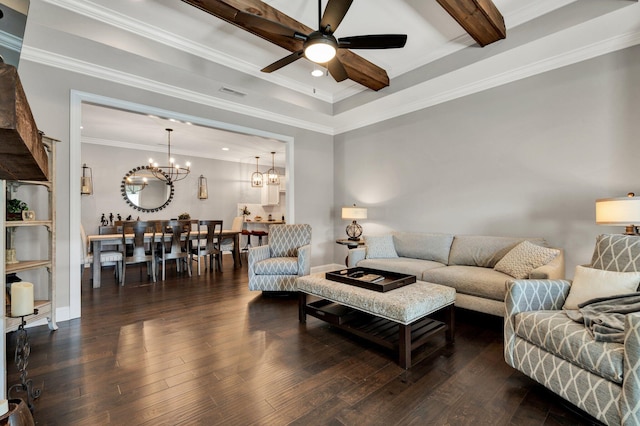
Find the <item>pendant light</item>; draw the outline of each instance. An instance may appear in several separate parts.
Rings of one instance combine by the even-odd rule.
[[[270,168],[267,172],[267,184],[270,185],[279,185],[280,181],[278,173],[276,169],[275,168],[275,152],[271,152],[272,156],[272,168]]]
[[[174,129],[169,128],[165,129],[168,133],[168,165],[160,166],[151,159],[149,159],[149,167],[154,176],[158,179],[167,182],[168,184],[182,180],[190,173],[190,163],[186,162],[186,167],[182,167],[175,163],[175,159],[171,157],[171,133]]]
[[[260,157],[256,156],[256,172],[254,172],[251,176],[251,186],[254,187],[263,187],[263,182],[264,178],[263,174],[259,172],[258,163],[258,161]]]

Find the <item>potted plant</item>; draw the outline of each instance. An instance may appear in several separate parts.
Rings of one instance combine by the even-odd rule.
[[[191,219],[190,216],[190,214],[185,212],[186,213],[181,213],[178,217],[179,220],[187,220]]]
[[[251,213],[248,209],[246,205],[241,209],[241,213],[246,220],[246,216],[249,216]]]
[[[22,220],[22,211],[28,210],[28,207],[26,203],[18,199],[11,199],[6,201],[6,210],[7,220],[10,221]]]

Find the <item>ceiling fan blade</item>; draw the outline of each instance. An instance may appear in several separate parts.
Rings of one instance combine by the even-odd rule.
[[[329,0],[326,7],[320,23],[320,31],[323,32],[328,27],[330,27],[328,34],[334,33],[340,24],[352,4],[353,0]]]
[[[348,77],[347,72],[343,65],[337,57],[335,57],[327,63],[327,67],[329,72],[336,81],[339,82],[346,80]]]
[[[281,35],[293,38],[297,38],[302,40],[306,40],[307,36],[280,23],[269,20],[260,16],[240,11],[239,10],[235,18],[235,22],[247,27],[265,31],[274,34]]]
[[[281,59],[262,69],[261,71],[266,73],[270,73],[279,69],[305,56],[303,50],[299,50]]]
[[[370,35],[346,37],[338,39],[340,49],[341,48],[356,49],[378,49],[401,48],[405,46],[407,39],[407,34],[381,34],[379,35]]]

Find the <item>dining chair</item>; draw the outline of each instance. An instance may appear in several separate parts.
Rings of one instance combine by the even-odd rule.
[[[160,252],[156,253],[157,260],[161,262],[162,272],[162,280],[164,281],[166,277],[166,261],[171,260],[176,260],[176,267],[179,272],[182,264],[186,265],[188,275],[191,276],[191,266],[189,261],[190,253],[190,249],[191,220],[171,220],[161,222],[162,236],[160,247]]]
[[[122,264],[123,260],[122,252],[114,250],[106,250],[100,252],[100,266],[115,266],[115,272],[116,280],[122,276],[123,266]],[[90,267],[90,276],[93,277],[94,258],[92,253],[90,253],[87,235],[82,223],[80,226],[82,247],[81,276],[87,265]]]
[[[221,254],[225,252],[229,252],[233,253],[235,247],[234,246],[235,236],[233,237],[229,237],[223,238],[220,247]],[[244,216],[238,216],[233,219],[232,226],[230,231],[235,232],[241,233],[243,229],[244,223]],[[220,261],[222,266],[222,254]],[[242,265],[240,258],[240,266]],[[239,236],[238,239],[239,242]],[[237,249],[240,250],[240,248]]]
[[[153,282],[156,282],[156,246],[155,242],[156,228],[155,222],[151,221],[124,221],[122,228],[122,251],[125,266],[121,276],[121,285],[124,286],[126,269],[126,265],[145,263],[147,267],[147,275],[152,277]],[[127,234],[133,235],[133,239],[127,242]]]
[[[219,272],[222,269],[220,244],[222,239],[222,234],[223,220],[200,220],[198,223],[198,230],[201,231],[206,227],[206,237],[193,240],[190,249],[191,259],[196,258],[198,275],[201,275],[201,258],[204,257],[209,256],[209,269],[214,272],[214,259]]]

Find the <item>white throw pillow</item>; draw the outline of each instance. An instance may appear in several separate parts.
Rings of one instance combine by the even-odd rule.
[[[505,273],[517,279],[524,279],[528,278],[531,271],[550,262],[559,254],[559,250],[543,247],[532,243],[528,241],[523,241],[517,245],[512,249],[495,265],[494,270]]]
[[[566,299],[563,309],[578,309],[578,305],[589,300],[602,297],[608,297],[636,292],[637,288],[640,283],[640,272],[624,272],[608,271],[580,266],[576,266],[574,278],[570,290],[569,294]]]
[[[366,257],[370,259],[383,258],[397,258],[398,256],[394,244],[392,235],[384,235],[380,236],[364,236],[367,252]]]

